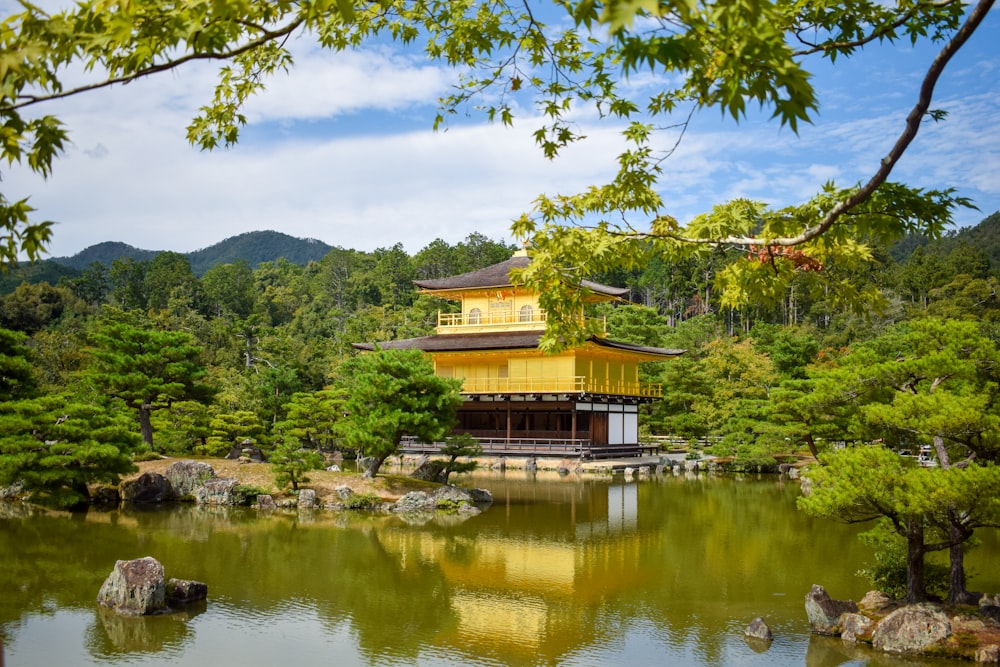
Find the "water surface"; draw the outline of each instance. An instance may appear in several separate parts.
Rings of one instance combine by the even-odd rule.
[[[794,508],[798,484],[773,477],[679,476],[625,483],[622,479],[529,478],[523,473],[475,477],[474,484],[492,489],[496,504],[480,516],[405,517],[319,511],[310,513],[182,506],[141,511],[128,509],[74,516],[6,505],[0,523],[0,634],[5,645],[6,667],[33,665],[442,665],[836,665],[949,664],[891,659],[830,639],[809,636],[803,598],[813,583],[822,583],[834,597],[859,599],[868,587],[855,573],[872,555],[855,537],[859,529],[809,518]],[[103,612],[95,603],[97,591],[117,559],[156,557],[170,576],[208,582],[209,603],[180,614],[134,619]],[[970,567],[980,573],[970,588],[1000,591],[995,563],[1000,550],[995,534],[983,533],[985,545],[970,557]],[[741,632],[755,616],[763,616],[777,637],[767,649],[745,643]]]

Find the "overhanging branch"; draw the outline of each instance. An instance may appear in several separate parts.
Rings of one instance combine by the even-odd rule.
[[[922,120],[930,106],[935,86],[950,58],[960,50],[986,17],[994,4],[994,0],[979,0],[964,23],[938,54],[928,69],[921,86],[917,101],[907,117],[905,128],[890,151],[881,161],[878,169],[870,180],[849,197],[835,204],[819,223],[795,236],[773,238],[741,237],[736,236],[719,239],[690,238],[671,234],[665,236],[687,243],[786,246],[798,245],[819,237],[833,226],[839,218],[870,198],[877,188],[884,183],[917,134]]]

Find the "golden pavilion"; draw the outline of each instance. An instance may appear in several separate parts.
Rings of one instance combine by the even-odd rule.
[[[639,382],[639,362],[667,360],[684,351],[628,344],[593,335],[581,346],[550,354],[537,347],[546,325],[546,313],[539,307],[537,295],[512,282],[510,271],[527,266],[531,259],[523,249],[505,262],[460,275],[440,279],[414,281],[422,293],[460,302],[461,312],[439,314],[435,335],[378,343],[355,343],[358,349],[420,349],[431,356],[437,376],[462,378],[464,400],[455,432],[474,435],[486,455],[569,456],[600,458],[641,455],[638,422],[639,404],[661,397],[661,386]],[[584,280],[580,285],[590,303],[623,299],[628,291]],[[414,443],[406,443],[404,450],[431,451]]]

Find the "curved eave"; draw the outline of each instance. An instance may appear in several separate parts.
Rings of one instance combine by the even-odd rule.
[[[633,356],[640,357],[645,361],[660,361],[675,357],[684,354],[687,350],[679,349],[672,349],[638,345],[592,336],[587,340],[598,347],[613,349],[617,351],[629,353]]]
[[[422,280],[413,281],[421,293],[446,298],[454,299],[465,293],[479,291],[488,291],[518,288],[510,278],[511,270],[527,268],[531,260],[527,255],[516,255],[506,261],[478,270],[440,279]],[[605,285],[584,279],[579,286],[591,294],[591,300],[596,301],[624,298],[630,291],[626,288],[619,288]]]
[[[429,353],[440,352],[477,352],[532,349],[537,349],[542,332],[528,332],[479,333],[473,334],[442,334],[378,343],[352,343],[356,349],[371,351],[377,347],[383,349],[418,349]],[[671,349],[636,345],[593,336],[588,339],[588,343],[596,347],[615,351],[643,361],[662,361],[683,354],[685,350]]]

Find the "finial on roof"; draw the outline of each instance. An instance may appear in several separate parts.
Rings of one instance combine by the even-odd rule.
[[[512,256],[513,257],[524,257],[528,256],[527,248],[526,247],[522,247],[514,252]]]

